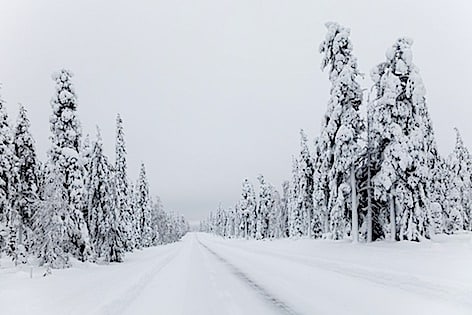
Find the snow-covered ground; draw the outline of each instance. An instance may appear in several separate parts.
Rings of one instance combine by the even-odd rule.
[[[379,242],[355,245],[344,241],[337,242],[318,240],[280,240],[268,241],[226,240],[204,233],[189,233],[178,243],[147,249],[129,254],[123,264],[100,265],[75,263],[73,268],[54,271],[52,275],[43,278],[44,269],[34,268],[32,279],[28,267],[15,268],[4,259],[0,261],[0,314],[212,314],[446,314],[472,314],[472,234],[438,237],[431,241],[421,243],[403,242]]]

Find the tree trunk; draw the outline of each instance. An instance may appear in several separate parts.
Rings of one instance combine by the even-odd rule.
[[[351,184],[351,194],[352,202],[351,200],[352,220],[352,224],[351,233],[353,242],[357,244],[359,236],[358,225],[358,216],[357,195],[357,191],[355,173],[355,168],[354,163],[351,167],[351,172],[350,176]]]

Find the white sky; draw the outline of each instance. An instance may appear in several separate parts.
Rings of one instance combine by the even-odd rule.
[[[124,120],[131,178],[136,180],[140,161],[146,162],[152,193],[161,196],[166,208],[180,211],[192,221],[201,219],[220,202],[227,208],[238,201],[242,179],[249,177],[255,184],[257,174],[262,173],[276,186],[290,176],[291,155],[298,151],[299,129],[304,128],[311,140],[318,134],[329,95],[328,75],[320,71],[319,45],[325,34],[324,22],[333,20],[351,28],[355,53],[362,71],[369,75],[371,67],[385,59],[385,51],[398,37],[406,35],[414,39],[414,61],[420,69],[427,89],[427,99],[440,151],[445,155],[452,149],[455,139],[452,127],[459,127],[467,146],[472,146],[472,131],[470,101],[472,62],[472,6],[469,1],[350,1],[226,0],[124,1],[0,1],[0,81],[3,85],[1,94],[7,102],[11,119],[16,119],[18,101],[27,106],[40,157],[44,159],[48,148],[50,101],[54,88],[50,73],[65,66],[75,73],[74,81],[79,99],[79,115],[85,133],[95,133],[95,124],[101,126],[106,152],[114,159],[115,114],[119,112]]]

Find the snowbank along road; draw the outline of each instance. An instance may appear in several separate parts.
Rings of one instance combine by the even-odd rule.
[[[178,243],[143,250],[129,255],[124,263],[104,266],[76,263],[73,268],[55,271],[51,276],[41,277],[42,270],[35,270],[33,278],[29,279],[29,270],[0,268],[0,296],[1,314],[203,314],[400,314],[472,314],[472,273],[468,267],[472,258],[470,242],[459,240],[424,244],[394,243],[365,244],[355,245],[345,242],[298,240],[256,241],[226,240],[202,233],[189,233]],[[452,257],[448,262],[435,258],[443,256]]]

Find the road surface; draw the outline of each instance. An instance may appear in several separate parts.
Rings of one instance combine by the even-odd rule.
[[[472,292],[470,282],[453,281],[452,277],[438,278],[436,270],[421,272],[424,268],[417,268],[418,257],[408,261],[410,253],[396,262],[394,258],[402,253],[397,249],[362,246],[357,247],[344,243],[323,243],[319,246],[310,241],[229,241],[203,233],[188,233],[181,242],[138,251],[129,255],[124,263],[99,266],[95,264],[77,264],[71,269],[54,271],[51,276],[43,277],[40,269],[34,270],[32,280],[27,269],[21,272],[0,273],[0,314],[133,314],[186,315],[267,314],[472,314]],[[310,246],[314,244],[320,249],[318,253],[303,247],[304,242]],[[384,268],[385,262],[393,261],[392,268]],[[410,275],[407,270],[418,270]],[[403,262],[405,266],[395,270]]]

